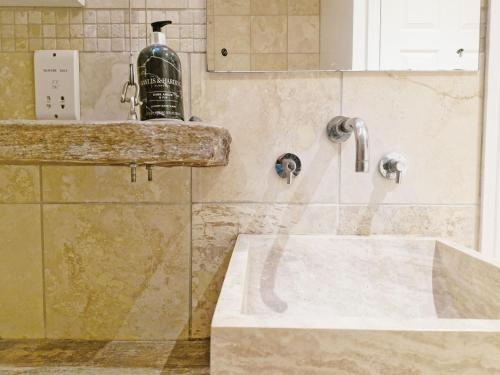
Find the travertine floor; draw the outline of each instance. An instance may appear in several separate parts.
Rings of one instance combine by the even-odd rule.
[[[50,375],[48,374],[65,375],[144,375],[209,375],[209,341],[153,342],[121,342],[46,340],[21,341],[0,341],[0,375],[15,374]]]
[[[26,375],[94,375],[209,375],[209,367],[199,368],[170,369],[160,370],[144,369],[102,368],[96,368],[88,367],[84,368],[74,367],[52,367],[30,368],[0,368],[0,375],[9,374],[17,375],[21,374]]]

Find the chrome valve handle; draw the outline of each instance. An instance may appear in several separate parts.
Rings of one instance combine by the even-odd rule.
[[[294,154],[288,153],[279,157],[276,162],[275,167],[276,173],[282,178],[287,180],[287,184],[290,185],[293,183],[293,179],[299,175],[302,167],[300,158]]]
[[[289,159],[286,159],[282,160],[282,165],[284,172],[284,173],[287,177],[287,185],[291,185],[293,181],[293,175],[296,169],[296,164],[293,160]]]
[[[407,169],[407,165],[406,161],[404,157],[396,153],[392,153],[387,155],[382,158],[379,164],[379,170],[382,176],[387,179],[391,180],[395,180],[396,184],[401,184],[403,176]]]

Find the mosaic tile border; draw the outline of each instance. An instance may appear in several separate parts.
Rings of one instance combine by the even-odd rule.
[[[195,1],[183,4],[174,4],[188,7],[153,9],[133,9],[131,13],[131,25],[129,29],[129,10],[124,8],[86,8],[82,9],[68,8],[26,8],[22,7],[4,8],[0,9],[0,52],[23,52],[44,49],[70,49],[88,52],[128,52],[131,46],[133,51],[138,51],[146,46],[149,29],[148,24],[158,20],[169,19],[174,23],[165,30],[168,45],[175,50],[181,52],[206,52],[206,13],[204,1]]]

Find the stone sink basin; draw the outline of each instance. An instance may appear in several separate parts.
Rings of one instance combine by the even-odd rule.
[[[346,374],[500,374],[500,264],[484,258],[476,252],[445,240],[422,238],[382,237],[295,236],[239,235],[212,322],[211,374]]]

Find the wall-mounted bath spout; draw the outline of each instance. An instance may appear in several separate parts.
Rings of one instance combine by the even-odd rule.
[[[327,133],[330,140],[336,143],[342,143],[348,140],[353,133],[354,133],[356,141],[356,151],[355,172],[369,173],[369,152],[368,131],[364,121],[359,118],[351,118],[339,116],[332,119],[327,126]]]

